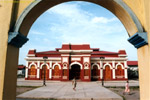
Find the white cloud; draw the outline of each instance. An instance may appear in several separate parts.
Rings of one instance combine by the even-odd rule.
[[[136,59],[136,50],[129,44],[127,40],[128,36],[126,31],[122,24],[117,22],[119,22],[119,21],[115,16],[110,18],[108,17],[109,18],[102,16],[97,16],[85,10],[81,9],[80,4],[81,3],[63,3],[52,8],[47,11],[48,13],[46,14],[54,15],[53,22],[57,21],[54,23],[50,24],[50,26],[47,26],[48,30],[45,34],[42,30],[42,33],[40,28],[36,30],[32,28],[30,34],[34,34],[38,37],[34,37],[36,41],[32,41],[33,43],[30,42],[26,48],[25,46],[21,54],[27,52],[29,47],[37,49],[39,51],[51,50],[55,48],[61,47],[62,42],[63,43],[88,43],[93,47],[99,48],[103,50],[109,51],[113,51],[117,52],[120,49],[126,49],[127,53],[131,55],[128,56],[132,59],[132,58]],[[43,25],[46,23],[50,23],[52,22],[48,21],[44,23],[39,23]],[[22,54],[21,57],[23,57]]]
[[[118,18],[113,18],[109,19],[104,17],[95,17],[92,19],[92,23],[108,23],[114,21],[118,20],[116,19]]]

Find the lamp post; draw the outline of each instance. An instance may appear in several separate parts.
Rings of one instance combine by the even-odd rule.
[[[104,73],[102,76],[102,86],[104,86],[104,75],[103,77]],[[100,57],[100,59],[101,61],[105,59],[105,57]],[[102,70],[103,68],[103,61],[102,63]]]
[[[46,66],[46,60],[49,58],[46,56],[43,57],[44,61],[44,75],[43,86],[46,86],[46,81],[45,76],[46,72],[45,74]]]

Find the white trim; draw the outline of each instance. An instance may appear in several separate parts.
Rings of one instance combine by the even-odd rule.
[[[41,70],[43,66],[46,65],[47,67],[47,69],[49,69],[49,65],[46,63],[47,64],[44,63],[42,64],[41,64],[40,68]]]
[[[124,69],[124,73],[126,73],[124,75],[126,79],[128,78],[127,69]]]
[[[34,54],[29,54],[26,56],[30,57],[34,57],[36,55]]]
[[[83,55],[85,54],[79,55],[71,55],[63,54],[60,56],[66,56],[77,57],[90,56],[92,55]]]
[[[50,67],[49,72],[49,77],[51,80],[52,76],[52,69]]]
[[[127,68],[128,68],[127,63],[127,61],[124,61],[124,67]]]
[[[26,57],[25,60],[39,60],[44,61],[43,57]],[[61,57],[48,57],[47,61],[50,60],[61,60]]]
[[[94,63],[91,68],[92,70],[93,68],[94,64],[95,65],[98,67],[99,70],[100,68],[99,64],[95,63]]]
[[[127,55],[125,54],[121,54],[117,56],[121,57],[127,57]]]
[[[40,76],[40,69],[38,67],[37,72],[37,78],[41,77]]]
[[[49,61],[49,67],[52,68],[52,61]]]
[[[82,70],[83,68],[83,67],[81,63],[74,61],[76,62],[71,63],[69,67],[70,70],[71,68],[71,66],[75,64],[78,64],[81,68]]]
[[[103,69],[100,69],[100,78],[103,79]]]
[[[118,61],[122,60],[123,61],[128,59],[126,58],[120,58],[116,57],[118,58],[110,57],[105,58],[103,61],[108,60],[120,60]],[[98,58],[91,58],[91,60],[99,60],[100,61],[102,59]]]
[[[122,67],[123,70],[125,68],[123,66],[119,61],[115,68],[116,70],[119,65]]]
[[[32,62],[29,66],[29,70],[33,64],[34,65],[35,65],[36,70],[37,68],[37,64],[36,66],[35,62]]]
[[[28,69],[26,68],[25,74],[25,78],[28,78]]]
[[[116,77],[115,74],[115,70],[114,68],[112,74],[113,72],[113,79],[117,78]]]
[[[113,69],[111,65],[107,62],[108,63],[104,64],[103,68],[104,70],[107,65],[111,68],[109,69]]]
[[[92,50],[59,50],[59,52],[64,53],[90,53],[94,51]]]
[[[55,66],[58,65],[59,69],[61,69],[61,68],[60,64],[56,62],[53,66],[52,68],[53,70]]]
[[[115,68],[115,61],[112,61],[112,67]]]

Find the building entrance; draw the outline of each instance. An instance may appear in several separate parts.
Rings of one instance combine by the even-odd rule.
[[[70,70],[69,73],[69,79],[72,80],[75,76],[76,79],[80,79],[80,72],[81,74],[80,66],[76,64],[74,65],[72,65]]]

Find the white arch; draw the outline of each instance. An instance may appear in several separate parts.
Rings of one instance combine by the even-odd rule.
[[[119,65],[123,68],[121,69],[124,69],[123,65],[119,62],[115,67],[116,70]]]
[[[71,66],[75,64],[79,65],[81,68],[82,70],[83,68],[83,67],[81,63],[77,62],[74,62],[70,64],[69,69],[71,69]]]
[[[35,65],[36,70],[37,69],[37,65],[33,62],[29,65],[29,69],[30,69],[32,65]]]
[[[60,70],[61,68],[60,64],[59,64],[56,62],[52,67],[53,70],[54,68],[57,64]]]
[[[106,63],[103,67],[104,70],[107,65],[111,68],[109,69],[113,69],[111,65],[108,63]]]
[[[94,64],[95,65],[98,67],[99,70],[100,68],[99,64],[95,63],[94,63],[91,68],[92,70],[93,68]]]
[[[41,64],[40,69],[42,69],[42,67],[46,64],[42,63],[44,64]],[[46,63],[47,69],[49,69],[49,65],[47,64]]]

